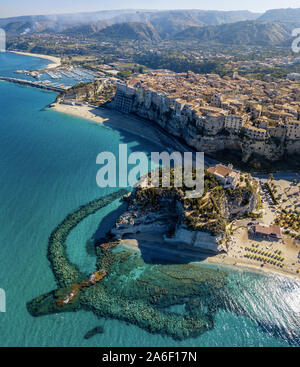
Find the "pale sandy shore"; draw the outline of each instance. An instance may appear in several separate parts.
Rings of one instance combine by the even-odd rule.
[[[100,114],[96,114],[95,112],[95,108],[87,106],[74,106],[57,103],[53,103],[51,106],[51,109],[61,113],[70,114],[74,116],[75,116],[86,119],[103,124],[104,122],[110,120],[107,118],[101,117]]]
[[[52,69],[60,66],[61,64],[61,59],[58,57],[51,56],[47,55],[30,53],[14,51],[9,51],[9,52],[22,55],[34,57],[45,59],[51,61],[52,63],[47,66],[48,69]]]
[[[168,246],[168,252],[178,257],[186,257],[192,259],[194,253],[195,260],[194,263],[202,264],[209,264],[217,266],[222,266],[237,270],[262,273],[272,275],[279,275],[288,276],[298,280],[300,279],[300,275],[295,273],[289,268],[276,268],[270,265],[266,265],[262,267],[253,263],[245,258],[241,259],[237,259],[227,254],[210,255],[208,256],[203,253],[203,260],[198,260],[201,259],[201,252],[197,254],[196,250],[192,252],[187,249],[183,250],[183,249],[178,250],[175,245],[174,250]],[[140,246],[139,242],[148,243],[150,248],[155,243],[162,250],[164,245],[167,246],[160,235],[145,233],[144,234],[135,236],[135,239],[125,239],[120,241],[120,244],[124,247],[136,251],[140,251]]]
[[[119,129],[126,131],[138,136],[146,139],[160,146],[165,147],[165,151],[169,147],[180,151],[186,151],[186,148],[181,145],[177,140],[163,132],[150,122],[134,117],[136,116],[122,114],[116,111],[105,108],[100,108],[90,107],[86,105],[78,106],[68,105],[57,103],[53,103],[48,107],[58,112],[68,114],[92,121],[92,122],[102,124],[102,125]]]
[[[236,259],[227,255],[218,255],[215,257],[211,257],[203,261],[203,263],[218,265],[229,266],[227,267],[243,270],[247,270],[247,271],[264,273],[276,275],[282,275],[291,277],[298,280],[300,279],[300,274],[296,274],[295,272],[288,268],[284,269],[278,268],[273,267],[269,265],[265,265],[264,267],[252,263],[246,259]]]

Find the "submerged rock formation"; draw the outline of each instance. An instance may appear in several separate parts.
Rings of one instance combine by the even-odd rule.
[[[69,260],[65,251],[65,242],[67,234],[83,219],[119,197],[124,190],[94,201],[83,206],[66,218],[52,234],[50,242],[50,250],[52,266],[59,288],[46,294],[40,296],[27,303],[27,308],[31,315],[35,317],[53,313],[77,311],[83,309],[92,311],[100,317],[107,317],[114,318],[135,324],[150,332],[164,334],[179,340],[197,336],[205,331],[214,328],[214,315],[224,302],[222,296],[226,282],[226,273],[216,270],[203,268],[195,265],[155,265],[145,264],[141,257],[136,253],[119,250],[113,253],[113,248],[116,244],[109,246],[97,246],[97,271],[87,279],[73,284],[74,280],[84,277]],[[167,308],[178,304],[183,306],[182,314],[170,312]],[[90,331],[85,337],[89,337],[104,330],[96,328]]]
[[[55,236],[57,246],[51,248],[52,255],[51,262],[57,263],[59,268],[62,264],[66,271],[57,271],[57,267],[52,267],[59,288],[46,294],[40,296],[27,303],[27,308],[30,314],[36,317],[53,313],[72,312],[80,310],[93,311],[98,317],[112,318],[124,321],[138,326],[151,333],[157,333],[181,340],[198,336],[205,332],[214,328],[215,318],[219,310],[227,310],[255,320],[237,301],[231,297],[232,289],[227,287],[227,272],[195,264],[174,264],[170,265],[145,263],[139,253],[125,249],[114,242],[102,246],[98,243],[96,248],[97,264],[97,271],[87,280],[73,284],[74,279],[78,279],[78,273],[73,274],[73,266],[66,254],[65,248],[66,228],[68,233],[82,220],[88,215],[92,214],[120,196],[124,192],[119,192],[94,201],[83,206],[66,218],[53,234],[58,232],[59,236]],[[82,337],[89,338],[105,331],[101,325],[90,330]],[[179,198],[178,193],[165,194],[165,203]],[[72,292],[75,296],[68,302],[59,305],[58,300],[65,300]],[[264,324],[261,330],[276,330],[271,322],[267,329]],[[153,197],[153,205],[158,204]],[[63,262],[58,261],[62,256]],[[69,223],[73,224],[71,229]],[[71,285],[64,286],[67,283]]]

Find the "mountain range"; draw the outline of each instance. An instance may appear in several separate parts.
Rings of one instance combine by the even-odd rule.
[[[155,27],[160,36],[165,38],[192,26],[214,25],[245,20],[254,20],[261,14],[252,13],[248,11],[214,11],[192,10],[150,11],[152,10],[120,10],[118,11],[103,11],[91,13],[84,13],[56,15],[27,16],[10,18],[4,18],[0,19],[0,27],[4,28],[8,33],[13,34],[44,32],[63,32],[73,34],[78,31],[84,31],[86,28],[89,32],[116,24],[125,23],[143,23],[150,24]]]
[[[240,45],[278,45],[291,38],[291,28],[294,28],[286,23],[272,22],[248,21],[242,21],[244,22],[239,22],[214,26],[198,27],[191,27],[175,35],[173,39],[180,40],[197,40],[205,43],[212,42],[225,44]]]
[[[291,38],[291,30],[300,26],[300,9],[274,9],[261,14],[248,11],[215,11],[193,10],[172,10],[168,11],[146,10],[122,10],[72,14],[29,16],[0,19],[0,27],[4,28],[9,36],[16,36],[39,33],[59,33],[72,36],[90,37],[100,40],[134,40],[155,42],[166,39],[175,40],[195,40],[206,43],[211,42],[237,45],[241,44],[252,45],[281,45]]]

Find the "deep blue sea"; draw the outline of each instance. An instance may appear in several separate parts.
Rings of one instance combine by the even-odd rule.
[[[115,320],[98,319],[93,313],[84,311],[34,318],[26,311],[26,302],[57,287],[46,256],[48,237],[52,231],[68,213],[91,200],[111,192],[96,186],[96,155],[102,151],[117,152],[119,143],[127,143],[131,151],[138,150],[149,152],[157,147],[143,139],[123,131],[101,126],[85,120],[44,109],[46,105],[54,101],[55,94],[37,89],[0,82],[0,287],[6,291],[7,303],[7,313],[0,313],[0,346],[280,346],[299,345],[300,327],[300,283],[291,278],[228,269],[228,289],[233,297],[241,303],[245,311],[242,315],[226,311],[218,312],[215,322],[215,328],[197,338],[179,342],[167,337],[150,334],[140,328]],[[68,253],[72,261],[88,274],[95,270],[95,258],[88,250],[88,243],[100,226],[104,234],[120,213],[120,202],[116,202],[83,221],[68,238]],[[14,69],[31,69],[45,66],[48,61],[11,54],[0,54],[0,75],[11,75]],[[85,332],[99,325],[104,325],[105,333],[88,340],[83,339]]]

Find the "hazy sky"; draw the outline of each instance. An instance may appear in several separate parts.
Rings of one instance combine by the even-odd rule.
[[[270,9],[279,8],[300,8],[300,0],[226,0],[204,0],[124,0],[39,0],[41,1],[33,0],[0,0],[0,18],[19,15],[42,14],[69,13],[100,10],[119,9],[126,9],[130,8],[139,9],[194,9],[217,10],[250,10],[260,12]]]

